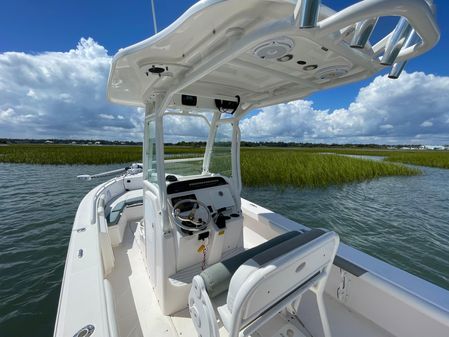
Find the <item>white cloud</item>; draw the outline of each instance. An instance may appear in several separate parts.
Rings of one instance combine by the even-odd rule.
[[[207,122],[203,118],[194,116],[188,117],[176,115],[169,115],[164,117],[164,134],[165,136],[164,141],[167,142],[188,141],[206,141],[208,134],[208,126]],[[209,116],[205,115],[206,119]]]
[[[106,97],[106,84],[111,58],[103,46],[89,38],[81,40],[76,48],[66,52],[50,52],[35,54],[8,52],[0,53],[0,137],[21,138],[92,138],[141,140],[143,133],[143,109],[128,108],[108,103]],[[311,100],[301,100],[266,108],[241,121],[242,139],[255,141],[264,140],[317,142],[436,143],[449,143],[449,77],[438,76],[416,72],[411,74],[405,73],[397,80],[391,80],[384,76],[378,76],[368,86],[361,88],[353,103],[347,107],[325,110],[315,109]],[[178,116],[172,116],[165,123],[166,141],[189,140],[206,140],[207,130],[194,119],[181,120]]]
[[[424,122],[420,124],[420,126],[425,127],[431,127],[433,126],[433,122],[429,121],[424,121]]]
[[[116,118],[112,115],[108,114],[99,114],[99,116],[100,118],[112,120]]]
[[[36,93],[31,89],[29,89],[27,95],[29,97],[33,98],[37,98]]]
[[[383,124],[385,125],[380,125],[380,129],[385,130],[393,129],[394,127],[393,125],[389,124]]]
[[[301,100],[262,109],[259,113],[246,119],[241,122],[242,138],[248,140],[261,140],[319,142],[356,142],[365,143],[369,142],[384,143],[449,142],[449,77],[437,76],[420,72],[409,73],[403,73],[399,80],[391,80],[384,76],[378,76],[368,86],[361,88],[354,102],[346,108],[331,110],[317,110],[313,108],[313,101]]]
[[[21,138],[83,138],[128,139],[138,140],[142,139],[143,113],[138,109],[123,107],[108,103],[106,96],[106,85],[111,59],[105,48],[90,38],[82,38],[76,48],[66,52],[49,52],[37,54],[29,54],[17,52],[0,53],[0,137]]]
[[[7,108],[3,110],[0,110],[0,120],[5,120],[9,118],[14,113],[14,109],[10,108]]]

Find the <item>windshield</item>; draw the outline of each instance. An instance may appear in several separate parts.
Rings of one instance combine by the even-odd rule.
[[[222,123],[218,125],[218,126],[216,135],[212,150],[210,163],[209,168],[210,173],[218,173],[227,177],[231,177],[232,173],[231,148],[232,150],[232,125],[229,123]]]
[[[192,114],[177,112],[168,112],[164,117],[164,141],[165,145],[164,152],[165,174],[170,174],[187,176],[188,175],[198,175],[202,173],[203,169],[203,165],[204,153],[210,127],[208,122],[211,118],[211,114]]]

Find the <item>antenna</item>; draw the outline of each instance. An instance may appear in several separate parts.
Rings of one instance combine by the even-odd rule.
[[[157,28],[156,15],[155,11],[154,0],[151,0],[151,5],[153,21],[155,35],[158,31]]]

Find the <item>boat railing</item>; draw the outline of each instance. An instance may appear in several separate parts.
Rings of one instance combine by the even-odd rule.
[[[105,206],[112,198],[123,192],[123,178],[128,176],[143,172],[142,171],[143,164],[133,164],[127,168],[114,171],[105,172],[109,174],[112,172],[124,172],[126,173],[107,181],[99,186],[94,196],[93,205],[91,216],[91,224],[94,224],[99,221],[99,215],[97,211],[98,209],[101,195],[104,194],[103,202]],[[99,173],[101,174],[91,176],[83,175],[81,179],[86,179],[86,177],[96,178],[97,177],[102,177],[107,176],[103,173]],[[115,190],[112,186],[117,183],[117,189]]]
[[[195,157],[191,158],[186,158],[172,159],[168,159],[164,160],[164,163],[170,163],[187,162],[198,161],[202,161],[205,159],[202,157]]]
[[[107,221],[105,215],[105,195],[102,193],[98,199],[97,217],[98,219],[98,227],[100,248],[103,264],[103,270],[105,276],[109,275],[112,271],[114,267],[114,257],[113,253],[111,240],[108,231],[108,226]]]
[[[93,225],[97,224],[95,231],[97,233],[98,243],[98,247],[97,251],[99,255],[99,259],[104,267],[100,269],[100,276],[102,280],[101,286],[101,296],[103,299],[105,316],[104,319],[106,319],[110,337],[118,337],[117,326],[113,301],[113,295],[112,288],[109,281],[106,277],[113,270],[114,264],[114,258],[111,241],[108,232],[108,227],[105,215],[105,207],[108,200],[105,198],[111,199],[112,197],[108,190],[113,184],[117,183],[117,179],[104,183],[95,194],[93,202],[95,209],[93,213]]]
[[[92,205],[91,222],[92,225],[99,222],[99,215],[97,211],[99,206],[100,200],[100,196],[111,186],[117,182],[117,178],[115,178],[104,183],[99,187],[94,196]],[[106,204],[108,202],[110,198],[109,197],[106,201],[106,197],[108,193],[106,193],[106,195],[103,200]],[[111,195],[110,191],[108,195]]]

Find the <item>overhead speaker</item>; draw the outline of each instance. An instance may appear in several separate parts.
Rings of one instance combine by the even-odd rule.
[[[294,46],[294,42],[290,38],[282,37],[277,39],[264,42],[259,45],[254,49],[253,54],[258,57],[262,59],[277,59],[282,57],[286,55],[291,51]]]
[[[317,79],[324,80],[331,80],[339,78],[346,75],[349,71],[349,67],[345,65],[339,65],[335,66],[332,66],[324,68],[314,74]]]

